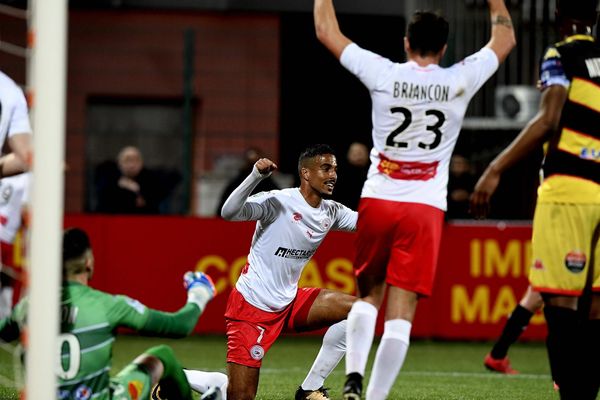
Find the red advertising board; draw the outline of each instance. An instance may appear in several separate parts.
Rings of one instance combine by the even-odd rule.
[[[96,259],[96,272],[91,285],[107,292],[126,294],[139,300],[148,306],[168,311],[175,311],[184,304],[186,296],[182,284],[182,274],[188,270],[205,271],[213,277],[219,293],[207,308],[196,328],[197,332],[224,333],[223,313],[228,295],[245,263],[254,227],[253,223],[184,217],[156,217],[81,215],[67,215],[64,226],[78,226],[87,230],[90,235]],[[470,225],[448,224],[445,229],[433,297],[420,301],[412,336],[454,339],[492,339],[497,336],[506,317],[516,304],[526,288],[530,249],[530,227],[492,223],[487,225]],[[354,235],[349,233],[331,232],[305,269],[299,285],[321,287],[353,293],[355,289],[352,262],[354,255]],[[536,315],[524,336],[533,339],[542,339],[545,334],[542,315]]]

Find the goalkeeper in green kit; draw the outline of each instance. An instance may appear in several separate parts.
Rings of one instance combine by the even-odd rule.
[[[163,345],[150,348],[122,370],[113,379],[109,376],[112,354],[112,347],[118,327],[132,328],[146,335],[174,338],[184,337],[191,333],[206,305],[215,296],[215,288],[209,276],[199,272],[184,274],[184,285],[188,292],[187,304],[173,314],[148,308],[136,300],[122,295],[112,295],[90,288],[87,284],[94,271],[94,259],[88,235],[78,227],[65,230],[63,237],[63,283],[61,301],[61,332],[59,340],[61,359],[57,369],[58,381],[58,399],[96,400],[113,399],[124,400],[175,399],[187,400],[192,398],[190,382],[193,388],[205,393],[202,399],[221,399],[221,391],[228,384],[225,374],[183,370],[170,347]],[[27,298],[23,298],[13,310],[9,317],[0,321],[0,339],[8,342],[18,339],[26,321]]]

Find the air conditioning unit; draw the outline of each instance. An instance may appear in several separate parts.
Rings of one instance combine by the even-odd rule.
[[[496,117],[525,122],[530,120],[537,112],[539,108],[540,96],[539,90],[534,87],[525,85],[508,85],[497,87],[495,93],[495,109]]]

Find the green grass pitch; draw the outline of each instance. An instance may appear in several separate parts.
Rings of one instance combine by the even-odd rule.
[[[457,342],[413,340],[403,368],[388,399],[409,400],[459,400],[480,399],[484,400],[529,399],[558,399],[558,395],[553,391],[547,360],[546,351],[543,343],[517,343],[510,351],[512,365],[522,373],[512,377],[486,371],[481,363],[492,344],[485,342]],[[257,399],[268,400],[289,400],[311,366],[320,346],[321,337],[287,336],[279,339],[263,361]],[[226,344],[224,336],[197,336],[179,340],[168,340],[124,335],[118,337],[114,347],[113,373],[117,371],[149,347],[161,343],[171,345],[182,364],[188,368],[225,372],[225,360]],[[13,356],[5,350],[0,350],[0,400],[18,399],[17,390],[11,386],[14,379]],[[326,382],[333,399],[340,399],[344,377],[343,360]],[[374,353],[369,357],[372,363]]]

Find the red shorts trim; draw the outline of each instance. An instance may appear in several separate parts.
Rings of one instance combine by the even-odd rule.
[[[256,308],[245,300],[241,294],[234,288],[230,294],[225,313],[227,341],[227,361],[250,367],[260,368],[263,358],[277,338],[283,330],[300,332],[306,324],[308,314],[316,298],[320,292],[321,288],[299,288],[296,297],[284,310],[277,312],[269,312]]]
[[[444,218],[444,211],[426,204],[391,201],[371,198],[363,198],[360,203],[356,242],[357,253],[354,266],[358,279],[364,274],[385,279],[388,284],[426,296],[431,295],[438,257]]]
[[[538,292],[542,293],[553,294],[571,296],[575,296],[575,297],[579,296],[584,292],[581,290],[567,290],[548,288],[542,287],[532,286],[532,289]],[[595,292],[599,290],[597,289],[593,289],[591,290]]]

